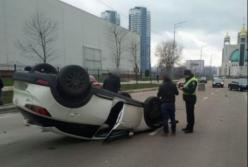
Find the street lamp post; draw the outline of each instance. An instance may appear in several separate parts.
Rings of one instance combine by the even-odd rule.
[[[176,40],[175,42],[176,38],[176,28],[181,27],[179,26],[183,24],[187,22],[185,21],[180,21],[182,22],[178,22],[174,24],[174,31],[173,44],[173,57],[174,55],[175,44]]]
[[[202,69],[205,67],[202,67],[202,60],[203,52],[203,48],[207,46],[203,45],[201,48],[200,55],[200,65],[201,75],[202,75],[204,70]]]
[[[174,59],[175,55],[175,50],[176,36],[176,28],[180,27],[182,24],[186,23],[186,21],[180,21],[182,22],[178,22],[174,24],[174,28],[173,31],[174,29],[173,42],[173,55],[172,55]],[[172,64],[172,59],[170,63]]]

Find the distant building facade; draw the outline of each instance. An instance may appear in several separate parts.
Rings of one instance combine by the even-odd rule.
[[[186,68],[191,70],[194,74],[203,74],[204,72],[204,60],[186,60]]]
[[[231,44],[230,42],[231,38],[227,33],[224,39],[224,46],[222,52],[222,60],[221,75],[225,76],[234,77],[238,77],[247,76],[247,64],[248,60],[247,37],[247,31],[245,27],[246,26],[243,26],[237,36],[237,44]]]
[[[107,10],[101,13],[101,18],[102,18],[107,21],[108,21],[113,24],[115,24],[119,26],[120,26],[120,15],[115,11],[111,10]]]
[[[140,67],[141,65],[141,71],[150,70],[151,70],[150,46],[151,36],[151,19],[150,12],[144,7],[136,7],[129,10],[129,30],[136,32],[140,35],[140,39],[141,55],[141,59],[140,57],[141,62]]]
[[[24,43],[26,39],[31,37],[24,30],[26,22],[39,13],[48,19],[58,24],[54,34],[55,38],[50,48],[53,52],[54,57],[47,62],[57,67],[61,67],[72,64],[79,65],[89,70],[96,71],[104,71],[115,70],[117,67],[115,59],[115,54],[116,50],[112,47],[115,45],[111,31],[113,24],[89,13],[67,4],[58,0],[0,0],[0,7],[5,10],[0,10],[0,65],[14,65],[14,64],[22,66],[33,65],[42,62],[34,53],[25,53],[16,46],[18,41]],[[122,42],[123,46],[127,46],[121,48],[126,50],[122,52],[119,69],[123,71],[133,71],[134,67],[134,59],[130,50],[129,45],[134,38],[139,42],[140,36],[136,33],[132,32],[127,29],[117,26],[118,31],[125,33],[125,37]],[[140,48],[138,46],[137,51],[139,55]],[[138,64],[140,64],[140,60],[138,59]]]

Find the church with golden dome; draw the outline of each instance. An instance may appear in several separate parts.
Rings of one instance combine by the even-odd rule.
[[[231,44],[231,38],[228,33],[226,35],[224,39],[224,46],[222,52],[222,61],[221,74],[222,76],[231,77],[247,77],[247,71],[248,65],[247,67],[248,61],[248,53],[247,44],[248,40],[247,35],[247,30],[244,25],[238,34],[237,40],[237,44]]]

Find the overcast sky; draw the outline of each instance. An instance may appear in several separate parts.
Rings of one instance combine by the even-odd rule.
[[[145,6],[151,13],[151,43],[152,51],[151,55],[152,59],[152,66],[156,65],[157,61],[156,57],[154,55],[154,51],[157,43],[163,40],[168,40],[173,39],[173,25],[178,22],[187,21],[180,27],[176,29],[176,41],[180,43],[183,47],[182,64],[185,60],[192,59],[200,59],[200,51],[203,46],[203,59],[205,60],[205,64],[210,65],[212,56],[212,66],[221,66],[221,59],[223,43],[223,39],[227,31],[230,34],[232,43],[236,43],[237,39],[237,34],[240,30],[244,22],[247,26],[247,0],[61,0],[84,10],[97,16],[100,16],[100,13],[105,10],[116,10],[121,15],[121,26],[128,28],[128,17],[129,9],[135,6]]]

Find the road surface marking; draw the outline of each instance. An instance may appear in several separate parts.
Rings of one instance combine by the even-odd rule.
[[[216,93],[212,92],[211,95],[214,95]]]
[[[209,97],[204,97],[203,100],[207,100],[208,98]]]
[[[163,128],[158,128],[160,129],[157,129],[154,131],[148,134],[151,136],[154,136],[159,133],[162,129]]]

